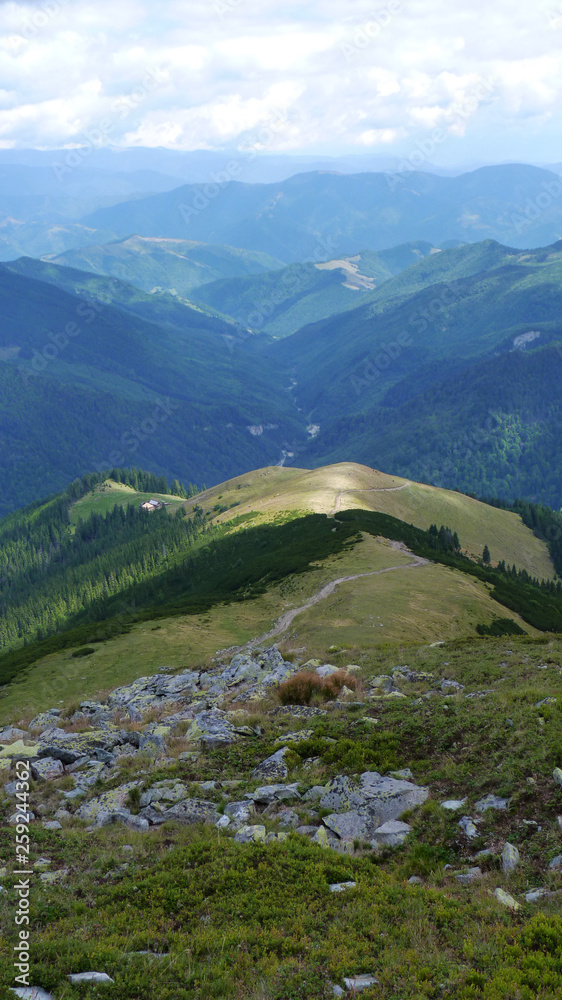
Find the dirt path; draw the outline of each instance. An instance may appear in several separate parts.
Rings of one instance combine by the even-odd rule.
[[[411,481],[407,481],[398,487],[386,488],[374,488],[358,489],[342,490],[337,494],[336,501],[334,508],[330,511],[328,516],[333,517],[340,511],[342,497],[346,494],[353,494],[363,492],[393,492],[402,490],[411,484]]]
[[[416,556],[407,549],[403,542],[390,541],[391,547],[395,550],[411,556],[411,562],[374,571],[341,577],[334,580],[324,586],[303,604],[284,613],[279,617],[271,630],[247,643],[247,648],[251,648],[266,641],[287,630],[298,615],[331,595],[339,584],[398,570],[418,568],[429,564],[429,560]]]

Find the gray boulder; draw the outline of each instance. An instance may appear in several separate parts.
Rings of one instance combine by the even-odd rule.
[[[411,827],[405,823],[397,820],[393,820],[385,823],[376,829],[373,834],[372,840],[374,846],[398,846],[404,843],[405,839],[411,831]]]
[[[193,798],[189,798],[177,803],[165,811],[163,815],[166,820],[174,820],[182,824],[211,823],[216,823],[219,818],[219,814],[214,803]]]
[[[35,780],[48,781],[61,777],[64,773],[64,767],[60,760],[50,757],[46,757],[32,763],[31,768],[32,775]]]
[[[518,866],[520,859],[520,855],[518,849],[513,845],[508,842],[506,842],[502,851],[502,867],[505,874],[510,874]]]
[[[489,809],[504,810],[508,808],[509,803],[509,799],[504,799],[492,794],[488,794],[475,803],[476,810],[481,813]]]
[[[252,772],[252,777],[257,778],[266,778],[273,779],[286,778],[288,774],[288,767],[285,761],[286,755],[290,752],[287,747],[283,747],[272,755],[260,763]]]

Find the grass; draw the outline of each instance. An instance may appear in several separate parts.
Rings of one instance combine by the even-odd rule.
[[[95,698],[101,689],[110,689],[166,668],[191,669],[208,666],[217,650],[245,644],[252,638],[266,633],[284,611],[300,606],[327,583],[338,577],[406,565],[412,557],[391,548],[388,543],[368,535],[352,550],[318,563],[313,571],[283,580],[257,599],[213,608],[201,615],[181,616],[134,625],[129,632],[93,645],[94,654],[74,658],[72,648],[49,655],[26,670],[2,690],[0,701],[0,726],[25,713],[30,716],[73,699]],[[357,646],[369,650],[390,643],[415,643],[473,635],[477,623],[489,623],[500,613],[521,621],[489,598],[485,586],[474,579],[439,565],[389,572],[339,585],[332,595],[296,617],[288,632],[270,640],[287,639],[292,645]],[[525,622],[525,632],[536,634]]]
[[[124,484],[109,479],[99,485],[91,492],[74,502],[69,509],[70,523],[75,526],[79,520],[87,519],[92,513],[105,514],[112,510],[116,504],[120,506],[126,506],[131,503],[139,504],[154,497],[171,505],[173,510],[182,505],[182,500],[176,496],[151,493],[139,492]]]
[[[190,512],[197,503],[206,511],[212,512],[218,501],[225,507],[237,502],[236,512],[242,514],[254,511],[264,520],[271,520],[284,511],[331,513],[341,494],[341,509],[357,508],[380,511],[425,529],[433,523],[446,525],[458,532],[463,550],[473,557],[480,558],[485,544],[489,546],[493,564],[503,559],[510,565],[514,564],[540,579],[552,579],[555,574],[546,545],[534,536],[517,514],[490,507],[460,493],[415,483],[404,485],[409,481],[353,463],[341,463],[311,471],[292,468],[270,467],[238,477],[210,490],[185,503]],[[232,510],[218,515],[218,520],[232,519]]]

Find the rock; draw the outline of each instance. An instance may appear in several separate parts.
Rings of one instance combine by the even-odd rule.
[[[324,848],[329,848],[333,846],[335,839],[334,837],[331,840],[325,827],[321,826],[317,830],[313,838],[313,842],[318,844]]]
[[[78,818],[97,823],[97,817],[102,814],[111,813],[125,808],[131,791],[142,784],[141,780],[135,780],[126,783],[113,790],[106,792],[86,803],[80,806],[76,812]]]
[[[139,749],[154,755],[165,754],[165,740],[170,734],[172,726],[159,723],[145,729],[140,738],[139,745]]]
[[[470,884],[474,881],[482,877],[482,872],[480,867],[471,867],[466,873],[462,873],[456,874],[456,878],[461,884],[466,885]]]
[[[502,867],[505,875],[510,874],[518,866],[520,859],[520,855],[518,849],[513,845],[508,842],[506,842],[502,851]]]
[[[441,803],[441,807],[451,811],[455,811],[463,807],[467,801],[466,797],[460,800],[447,800]]]
[[[296,828],[295,832],[308,837],[313,838],[320,828],[316,825],[304,824]]]
[[[552,859],[548,865],[548,869],[552,871],[562,871],[562,853]]]
[[[274,717],[280,715],[291,715],[298,718],[306,719],[328,714],[326,710],[310,706],[294,705],[284,705],[271,710],[268,714]]]
[[[56,820],[65,820],[70,819],[72,814],[65,808],[61,808],[56,811],[54,815]]]
[[[562,832],[562,815],[558,815],[557,818],[557,822],[559,830]]]
[[[423,885],[423,881],[420,877],[416,876],[411,876],[408,880],[408,884],[415,885]]]
[[[441,680],[440,687],[441,691],[445,692],[460,691],[464,690],[464,686],[458,682],[451,680]]]
[[[68,869],[58,869],[60,870],[49,872],[43,872],[38,875],[40,881],[44,884],[57,884],[65,880],[68,874]]]
[[[215,826],[219,829],[223,829],[229,826],[231,821],[230,822],[230,818],[226,815],[222,815],[216,823]]]
[[[556,704],[557,700],[556,697],[547,697],[535,704],[534,708],[540,708],[549,705]]]
[[[330,984],[334,996],[339,997],[344,996],[345,992],[339,985],[335,984]]]
[[[320,809],[332,809],[339,812],[366,805],[366,798],[360,786],[347,776],[341,775],[336,777],[328,782],[322,795],[319,802]]]
[[[346,882],[329,884],[329,890],[333,893],[338,893],[343,892],[348,889],[356,887],[356,882],[352,881]]]
[[[326,786],[313,786],[305,793],[303,797],[303,801],[308,802],[314,802],[321,798],[326,791]]]
[[[496,888],[493,894],[500,903],[513,911],[517,911],[521,908],[520,905],[511,895],[500,888]]]
[[[62,824],[56,820],[42,822],[42,827],[47,830],[57,830],[62,829]]]
[[[98,751],[111,757],[110,751],[116,746],[123,743],[129,743],[134,740],[138,740],[138,734],[130,734],[117,728],[110,730],[95,730],[83,733],[65,733],[53,735],[43,733],[40,740],[38,756],[42,758],[48,757],[57,759],[66,765],[74,763],[82,757],[97,755]]]
[[[5,745],[0,744],[0,758],[16,760],[30,760],[39,756],[40,747],[39,744],[29,745],[25,745],[22,739],[18,739],[12,743]]]
[[[495,851],[488,849],[484,849],[479,851],[474,855],[474,860],[482,858],[493,857],[495,856]]]
[[[189,789],[186,785],[179,781],[172,779],[157,782],[147,790],[142,793],[140,799],[140,804],[141,808],[161,802],[173,803],[188,797],[189,793]]]
[[[374,827],[371,818],[366,810],[353,810],[340,814],[333,814],[325,817],[323,821],[326,827],[338,836],[341,840],[351,842],[357,840],[365,841],[370,840],[374,833]]]
[[[288,774],[288,767],[285,762],[285,758],[290,752],[287,747],[283,747],[272,755],[260,763],[252,772],[252,777],[264,777],[273,779],[280,778],[286,778]]]
[[[186,741],[199,741],[201,745],[210,748],[234,742],[238,738],[233,723],[228,720],[225,712],[215,708],[208,711],[201,711],[195,717],[185,735]]]
[[[382,777],[376,772],[364,772],[361,776],[361,788],[366,800],[366,806],[377,827],[389,821],[399,819],[403,812],[425,802],[429,794],[428,789],[412,783],[388,777]]]
[[[184,824],[207,823],[216,823],[219,818],[219,814],[214,803],[193,798],[189,798],[177,803],[168,809],[162,814],[166,820],[172,820]]]
[[[29,736],[29,732],[11,725],[0,729],[0,743],[9,743],[19,739],[23,740]]]
[[[236,824],[241,825],[247,825],[252,817],[255,813],[253,802],[242,801],[228,803],[225,808],[225,815]]]
[[[23,823],[28,824],[32,822],[35,818],[35,814],[29,810],[25,812],[17,812],[13,814],[9,817],[8,823],[11,825],[17,825]]]
[[[396,771],[389,772],[389,776],[396,779],[414,782],[414,776],[410,768],[405,768],[400,770]]]
[[[458,825],[464,832],[468,839],[475,839],[478,835],[478,831],[476,826],[472,819],[468,816],[463,816],[459,822]]]
[[[275,801],[285,801],[289,800],[300,799],[300,795],[298,791],[298,783],[292,783],[287,785],[281,784],[274,784],[262,786],[252,792],[246,793],[244,797],[260,804],[268,805]]]
[[[337,672],[340,668],[330,664],[324,664],[315,668],[315,672],[319,677],[324,678],[328,677]]]
[[[275,743],[282,743],[286,744],[292,742],[296,743],[310,739],[314,734],[314,730],[299,730],[301,731],[287,733],[279,737],[275,741]]]
[[[82,972],[84,973],[70,974],[68,977],[74,985],[83,982],[104,983],[113,983],[114,981],[106,973],[92,972]]]
[[[558,767],[556,767],[553,772],[553,776],[554,780],[558,785],[562,786],[562,768]]]
[[[29,987],[10,987],[10,990],[21,1000],[55,1000],[52,994],[47,992],[40,987],[34,986]]]
[[[60,760],[49,757],[46,757],[34,762],[31,766],[31,772],[34,779],[47,781],[56,779],[64,774],[64,767]]]
[[[407,836],[411,831],[411,827],[404,823],[397,820],[393,820],[387,822],[376,829],[372,836],[373,846],[398,846],[404,843]]]
[[[525,894],[525,898],[526,902],[530,903],[535,902],[542,898],[550,896],[552,894],[545,888],[533,888],[535,889],[528,890]]]
[[[362,974],[352,977],[344,978],[344,983],[348,990],[353,990],[356,992],[360,991],[378,983],[378,980],[372,975],[366,974]]]
[[[99,828],[117,823],[122,823],[130,829],[140,832],[146,832],[149,828],[148,818],[138,815],[131,814],[127,809],[116,809],[108,812],[100,812],[97,816],[96,823]]]
[[[294,810],[285,808],[278,813],[277,817],[280,827],[285,828],[294,829],[300,825],[300,818]]]
[[[508,808],[510,799],[502,799],[492,794],[488,794],[478,801],[475,805],[476,810],[479,812],[483,812],[489,809],[504,810]]]
[[[199,681],[199,674],[188,670],[174,676],[160,674],[139,678],[131,684],[115,689],[110,695],[107,703],[112,708],[125,709],[132,719],[139,721],[145,713],[152,710],[174,705],[181,696],[188,697],[196,693]]]
[[[243,826],[236,834],[234,840],[239,843],[261,842],[265,842],[266,836],[266,828],[262,825],[249,825],[247,826]]]

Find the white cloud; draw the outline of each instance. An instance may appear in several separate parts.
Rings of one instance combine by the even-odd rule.
[[[557,53],[562,36],[562,6],[557,29],[547,7],[536,8],[521,0],[479,0],[462,8],[442,0],[297,0],[281,5],[275,0],[164,0],[156,5],[145,0],[40,0],[36,3],[0,2],[0,140],[2,144],[55,146],[75,144],[109,115],[113,126],[105,134],[107,142],[174,146],[178,148],[216,148],[241,144],[281,109],[287,121],[267,146],[269,150],[342,149],[377,147],[403,155],[436,126],[461,137],[471,156],[484,147],[487,158],[505,159],[505,136],[513,143],[531,129],[537,134],[554,116],[562,100],[562,74]],[[494,83],[471,107],[471,99],[482,80]],[[158,72],[158,86],[146,87],[147,74]]]

